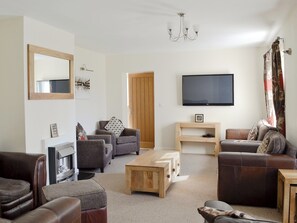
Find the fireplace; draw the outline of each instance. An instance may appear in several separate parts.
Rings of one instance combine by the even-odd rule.
[[[60,182],[73,180],[73,178],[75,175],[75,156],[74,143],[62,143],[64,144],[59,144],[54,146],[48,147],[49,169],[49,183],[52,184],[58,183]]]

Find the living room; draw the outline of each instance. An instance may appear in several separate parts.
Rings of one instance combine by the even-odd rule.
[[[263,77],[263,56],[277,36],[283,37],[286,48],[293,48],[293,55],[285,55],[286,119],[286,138],[292,143],[297,145],[297,138],[295,134],[297,128],[295,114],[296,107],[295,98],[297,91],[295,87],[296,77],[296,56],[294,52],[296,44],[297,10],[294,1],[284,1],[285,8],[288,12],[276,21],[272,20],[270,33],[265,33],[266,40],[257,45],[247,43],[251,36],[246,36],[246,43],[240,46],[204,48],[194,51],[164,51],[141,51],[118,53],[105,53],[88,45],[79,44],[76,35],[71,31],[72,27],[60,27],[49,24],[36,17],[18,15],[12,8],[20,9],[14,5],[8,5],[12,13],[5,12],[5,7],[0,11],[3,16],[0,21],[1,37],[0,47],[1,63],[0,70],[2,79],[1,86],[1,100],[5,106],[1,106],[1,115],[0,119],[3,127],[0,131],[0,150],[30,153],[44,153],[44,141],[51,141],[49,124],[57,123],[61,141],[76,141],[75,126],[77,122],[81,123],[88,134],[94,133],[99,120],[106,120],[114,116],[120,118],[126,126],[128,122],[128,113],[125,83],[127,74],[154,71],[155,97],[155,148],[162,149],[170,149],[175,148],[175,122],[194,122],[194,114],[204,114],[204,122],[221,122],[221,139],[225,139],[225,129],[230,128],[251,128],[255,122],[266,117]],[[75,75],[80,73],[83,65],[92,70],[91,74],[91,96],[87,99],[61,100],[28,100],[27,57],[27,43],[69,53],[74,55],[75,69]],[[234,73],[234,106],[182,106],[181,99],[181,75],[204,74]],[[199,45],[199,38],[210,38],[204,35],[202,27],[196,42]],[[279,1],[275,1],[269,5],[276,11]],[[166,24],[164,24],[164,38],[169,42],[166,30]],[[171,16],[165,20],[176,21],[177,17]],[[192,43],[185,43],[190,48]],[[263,20],[268,23],[270,18]],[[227,42],[235,41],[229,38]],[[202,152],[209,153],[208,149]],[[141,38],[147,38],[139,34]]]

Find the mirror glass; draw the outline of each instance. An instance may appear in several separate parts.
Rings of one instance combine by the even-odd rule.
[[[31,45],[28,45],[28,69],[29,91],[29,99],[69,99],[73,98],[73,88],[74,84],[73,77],[73,56],[69,54],[63,53],[56,51],[43,48]]]

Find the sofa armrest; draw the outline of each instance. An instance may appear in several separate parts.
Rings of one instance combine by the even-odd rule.
[[[104,140],[106,144],[111,144],[111,135],[87,135],[88,140],[100,140],[100,139]]]
[[[250,129],[226,129],[226,139],[230,139],[245,140],[247,139]]]
[[[277,155],[250,153],[222,152],[218,154],[218,199],[231,204],[272,207],[276,207],[277,195],[277,181],[278,169],[294,169],[295,165],[295,159],[284,154]]]
[[[34,207],[39,207],[42,203],[41,199],[42,197],[42,187],[46,185],[46,158],[45,154],[32,154],[13,152],[0,152],[0,176],[6,178],[15,179],[19,179],[24,180],[30,183],[31,190],[33,191],[33,197]]]
[[[48,223],[46,222],[57,223],[69,223],[67,222],[76,223],[80,223],[81,221],[81,206],[80,201],[78,198],[68,197],[61,197],[49,202],[34,210],[29,212],[14,220],[13,223],[24,223],[41,222]]]

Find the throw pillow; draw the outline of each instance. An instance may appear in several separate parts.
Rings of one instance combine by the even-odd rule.
[[[258,129],[258,133],[257,140],[261,141],[265,138],[264,137],[269,130],[273,130],[278,131],[276,127],[271,126],[265,119],[261,120],[260,120],[257,125]]]
[[[80,123],[77,123],[76,130],[76,136],[77,140],[87,140],[87,136],[86,131],[85,131]]]
[[[125,128],[120,120],[115,117],[112,117],[109,121],[104,128],[109,131],[113,132],[116,136],[117,137],[119,137]]]
[[[236,210],[220,210],[218,209],[205,206],[203,207],[198,208],[198,212],[203,216],[208,223],[213,223],[218,216],[228,216],[234,218],[251,219],[249,220],[255,219],[251,216],[250,216],[243,212]]]
[[[284,136],[280,133],[276,131],[272,130],[269,130],[266,134],[260,146],[258,147],[257,152],[258,153],[278,154],[280,154],[284,153],[285,148],[286,144],[286,140]]]
[[[249,132],[248,135],[247,140],[257,140],[258,132],[258,128],[256,123]]]

